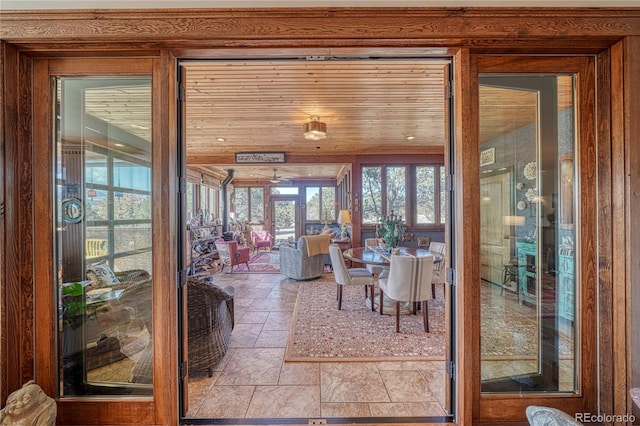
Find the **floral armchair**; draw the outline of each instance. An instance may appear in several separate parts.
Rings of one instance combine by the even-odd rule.
[[[223,272],[226,265],[230,266],[230,272],[233,273],[233,268],[235,265],[239,265],[243,263],[246,265],[248,270],[250,270],[248,263],[250,256],[250,247],[239,247],[238,242],[231,240],[233,241],[216,240],[215,243],[219,258],[222,263],[222,270]]]
[[[265,231],[251,231],[251,239],[252,245],[258,252],[261,248],[265,248],[270,251],[272,247],[273,243],[273,237],[269,232]]]

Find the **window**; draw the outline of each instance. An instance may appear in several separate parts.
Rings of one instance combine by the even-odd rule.
[[[393,213],[405,218],[406,225],[413,226],[439,226],[445,223],[445,169],[443,164],[421,164],[421,165],[393,166],[362,166],[362,224],[366,226],[378,223],[381,217]]]
[[[252,222],[264,222],[264,188],[260,187],[236,187],[234,190],[234,205],[235,219],[237,219]]]
[[[306,187],[306,220],[311,221],[334,222],[336,217],[336,190],[334,186],[329,186],[325,187]]]

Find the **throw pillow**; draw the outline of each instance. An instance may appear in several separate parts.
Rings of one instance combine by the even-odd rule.
[[[104,260],[90,265],[89,264],[86,271],[87,277],[91,280],[93,285],[102,286],[107,286],[114,285],[119,283],[119,281],[114,273],[108,264],[106,260]]]

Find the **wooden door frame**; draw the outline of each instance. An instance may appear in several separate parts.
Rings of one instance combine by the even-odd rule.
[[[57,399],[58,414],[57,421],[64,424],[73,424],[79,421],[90,423],[89,419],[100,419],[105,409],[105,401],[110,405],[109,421],[115,424],[123,424],[139,422],[149,424],[169,424],[175,416],[177,402],[174,397],[177,386],[177,374],[161,374],[167,371],[177,371],[177,351],[162,349],[176,346],[177,324],[176,285],[176,262],[158,262],[157,259],[176,258],[175,238],[161,239],[161,235],[176,235],[176,158],[177,146],[171,136],[175,127],[175,108],[168,108],[175,88],[175,78],[170,79],[173,57],[167,53],[158,58],[121,58],[117,61],[106,61],[94,59],[34,59],[34,89],[44,101],[34,103],[34,122],[53,123],[51,104],[53,105],[51,80],[53,76],[73,77],[92,76],[127,76],[144,75],[152,78],[152,122],[161,124],[153,126],[152,134],[153,254],[153,286],[152,311],[163,315],[154,315],[153,397],[102,397],[98,400],[92,398],[66,397]],[[57,357],[50,355],[57,353],[57,345],[55,319],[58,315],[52,302],[56,280],[53,255],[54,228],[53,177],[52,126],[34,126],[33,151],[33,174],[34,186],[40,189],[34,200],[34,211],[39,212],[39,219],[34,221],[33,228],[38,241],[38,249],[33,252],[35,307],[35,318],[40,318],[34,324],[35,349],[35,378],[48,395],[57,395]],[[174,318],[170,322],[163,318]]]
[[[473,357],[474,421],[483,422],[516,420],[525,421],[524,413],[527,406],[532,405],[552,406],[571,412],[597,412],[597,359],[596,354],[597,342],[596,271],[593,265],[597,265],[596,239],[597,219],[596,186],[595,177],[592,172],[596,163],[595,139],[596,117],[594,105],[595,97],[595,60],[594,56],[576,57],[531,57],[485,56],[471,58],[477,73],[475,78],[484,73],[557,73],[576,74],[578,78],[577,89],[577,115],[579,119],[576,136],[578,143],[576,154],[578,161],[578,185],[581,207],[579,211],[580,239],[579,261],[575,266],[580,278],[578,311],[576,328],[580,330],[581,344],[576,354],[578,362],[578,393],[574,395],[561,394],[551,395],[541,393],[529,395],[525,398],[514,394],[482,394],[480,372],[480,303],[472,306],[476,326],[473,333],[476,337],[472,350],[476,353]],[[480,300],[480,289],[477,285],[473,290],[476,300]],[[479,195],[479,179],[475,190]],[[474,105],[479,105],[479,98],[475,98]],[[474,222],[479,225],[479,219]]]
[[[134,56],[160,58],[154,72],[154,105],[162,105],[159,125],[154,127],[154,140],[163,145],[154,157],[168,172],[163,187],[153,187],[161,209],[154,210],[154,221],[161,211],[175,212],[172,174],[174,150],[175,57],[194,57],[268,55],[267,48],[293,55],[314,51],[331,55],[335,49],[383,54],[399,50],[411,53],[437,47],[444,54],[454,55],[454,137],[456,222],[462,224],[478,214],[477,113],[477,54],[598,54],[597,127],[597,173],[597,203],[606,209],[597,216],[599,238],[595,247],[597,266],[588,271],[598,277],[601,337],[598,342],[601,358],[615,361],[599,367],[601,382],[599,400],[602,411],[610,413],[632,406],[626,390],[632,377],[633,350],[638,360],[640,342],[633,345],[631,319],[637,328],[640,314],[630,306],[640,304],[640,290],[630,284],[640,282],[640,265],[629,260],[629,253],[640,252],[640,238],[629,232],[640,227],[640,196],[637,190],[640,159],[640,120],[633,120],[640,108],[640,87],[634,81],[640,69],[640,9],[582,8],[543,9],[492,8],[328,8],[296,9],[285,8],[252,10],[98,11],[2,11],[0,30],[0,51],[2,55],[1,126],[3,172],[2,229],[0,316],[0,401],[29,379],[39,380],[50,373],[49,356],[36,348],[49,343],[32,312],[41,312],[40,284],[35,279],[51,273],[52,266],[36,252],[51,230],[35,235],[36,206],[47,204],[36,184],[36,169],[51,166],[34,160],[35,141],[48,137],[33,116],[33,99],[45,83],[34,78],[33,57],[94,57],[101,61]],[[480,270],[473,246],[478,239],[477,226],[461,226],[456,232],[458,314],[457,423],[470,424],[474,416],[480,419],[475,382],[470,376],[474,366],[473,352],[465,349],[480,347],[473,333],[475,316],[462,314],[477,304],[473,283]],[[177,420],[176,389],[169,380],[158,393],[154,423],[171,424]],[[163,247],[153,254],[170,258],[176,243],[175,221],[169,216],[154,243]],[[106,400],[98,413],[81,411],[85,421],[104,422],[120,407]],[[171,297],[154,305],[162,317],[177,316]],[[174,277],[169,264],[153,273],[165,272],[161,286],[171,294]],[[162,365],[177,368],[176,350],[170,350],[158,356]],[[174,347],[166,327],[154,327],[169,346]],[[157,362],[154,375],[165,370]],[[309,19],[318,24],[310,28]],[[121,407],[130,412],[129,403]],[[149,418],[137,418],[140,424]]]

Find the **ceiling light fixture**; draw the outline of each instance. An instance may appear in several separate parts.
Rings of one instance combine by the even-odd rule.
[[[407,137],[406,135],[406,140],[414,140],[415,138],[415,136],[413,135],[408,135]]]
[[[221,142],[225,142],[226,140],[226,138],[224,137],[218,137],[217,136],[216,141]]]
[[[311,117],[311,121],[303,125],[304,133],[304,137],[307,139],[313,140],[315,141],[323,139],[327,137],[327,130],[326,123],[320,122],[318,117]]]

